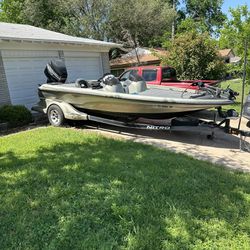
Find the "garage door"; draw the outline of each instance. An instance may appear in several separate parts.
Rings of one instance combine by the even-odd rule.
[[[68,52],[64,52],[65,61],[68,73],[68,82],[73,82],[78,78],[82,78],[88,80],[92,80],[97,79],[101,77],[103,73],[101,61],[101,57],[100,53],[77,52]]]
[[[44,74],[44,69],[49,60],[54,58],[58,58],[58,51],[23,51],[7,50],[2,52],[3,59],[6,75],[7,81],[10,93],[11,100],[12,104],[16,105],[17,104],[24,105],[29,108],[38,102],[37,88],[39,84],[46,82],[46,78]]]

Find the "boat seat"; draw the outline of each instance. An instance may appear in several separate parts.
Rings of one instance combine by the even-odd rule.
[[[110,92],[121,93],[125,93],[124,89],[121,83],[114,75],[110,74],[106,74],[102,79],[103,89],[103,91]]]
[[[124,87],[126,93],[133,94],[137,94],[146,90],[147,90],[147,87],[145,81],[141,81],[137,82],[133,81],[128,81],[123,84],[123,88]]]

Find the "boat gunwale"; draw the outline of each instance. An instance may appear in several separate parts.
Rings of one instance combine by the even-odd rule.
[[[66,93],[88,95],[94,94],[97,96],[118,99],[138,101],[162,103],[169,104],[173,103],[174,104],[185,104],[190,105],[194,104],[205,105],[227,105],[232,104],[235,102],[233,100],[220,98],[222,99],[207,99],[189,98],[191,99],[185,98],[179,98],[159,97],[155,97],[146,95],[134,94],[107,92],[86,88],[79,88],[70,86],[66,87],[61,85],[56,85],[44,84],[39,87],[41,91]],[[169,89],[169,91],[176,91],[178,90],[173,90]]]

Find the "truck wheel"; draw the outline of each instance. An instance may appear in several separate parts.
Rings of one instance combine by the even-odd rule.
[[[63,125],[65,121],[64,115],[63,112],[59,106],[54,104],[55,105],[51,105],[48,109],[47,113],[49,121],[52,126],[58,127]]]

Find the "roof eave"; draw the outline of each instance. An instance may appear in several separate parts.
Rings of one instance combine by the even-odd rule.
[[[22,42],[41,43],[53,43],[60,44],[73,45],[77,45],[84,46],[82,45],[93,46],[100,46],[108,48],[119,48],[124,46],[121,44],[112,43],[106,42],[102,42],[102,41],[95,43],[88,42],[72,41],[52,39],[37,39],[31,38],[33,39],[25,38],[21,38],[15,37],[17,38],[11,37],[1,37],[0,35],[0,41],[17,42]]]

